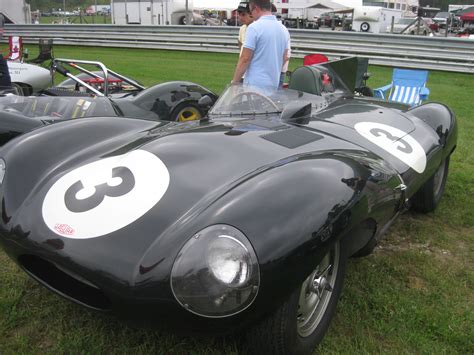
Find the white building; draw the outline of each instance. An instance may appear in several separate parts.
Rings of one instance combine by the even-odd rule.
[[[318,0],[274,0],[274,3],[279,13],[288,18],[298,18],[311,20],[325,12],[338,11],[358,6],[362,6],[362,0]]]
[[[24,24],[31,24],[32,22],[30,6],[25,0],[0,0],[0,12],[5,18],[5,23]]]
[[[129,24],[154,25],[173,25],[184,24],[186,21],[186,0],[111,0],[111,4],[112,20],[114,24],[122,25]],[[191,18],[193,9],[193,0],[188,0],[188,10]]]

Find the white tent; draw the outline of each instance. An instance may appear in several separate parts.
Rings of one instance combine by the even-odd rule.
[[[237,9],[238,6],[241,0],[224,0],[226,1],[220,0],[194,0],[193,2],[194,6],[194,10],[221,10],[223,11],[228,10],[232,10]]]

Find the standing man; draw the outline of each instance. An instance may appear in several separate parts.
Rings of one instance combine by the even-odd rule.
[[[246,31],[248,26],[252,23],[253,19],[250,13],[249,7],[249,3],[247,2],[241,2],[239,5],[237,10],[240,23],[242,24],[239,31],[238,43],[240,51],[240,55],[242,54],[243,46],[245,42]]]
[[[288,50],[289,35],[288,30],[279,23],[274,15],[271,14],[272,6],[270,0],[249,0],[249,8],[254,21],[247,29],[246,36],[242,52],[233,77],[232,83],[239,83],[245,73],[244,84],[246,85],[276,90],[279,86],[281,71],[284,62],[288,60],[287,54]]]

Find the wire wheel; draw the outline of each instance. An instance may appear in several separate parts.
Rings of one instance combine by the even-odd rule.
[[[335,285],[338,273],[340,253],[339,244],[338,242],[325,257],[322,261],[304,282],[301,289],[298,306],[297,319],[297,332],[302,337],[307,337],[313,334],[313,333],[320,323],[326,313]]]

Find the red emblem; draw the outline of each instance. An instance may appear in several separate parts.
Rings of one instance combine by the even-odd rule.
[[[73,228],[66,224],[56,224],[54,227],[54,228],[59,234],[66,235],[73,235],[75,232]]]
[[[324,85],[327,85],[331,83],[331,79],[330,77],[327,73],[323,73],[323,76],[322,81]]]

